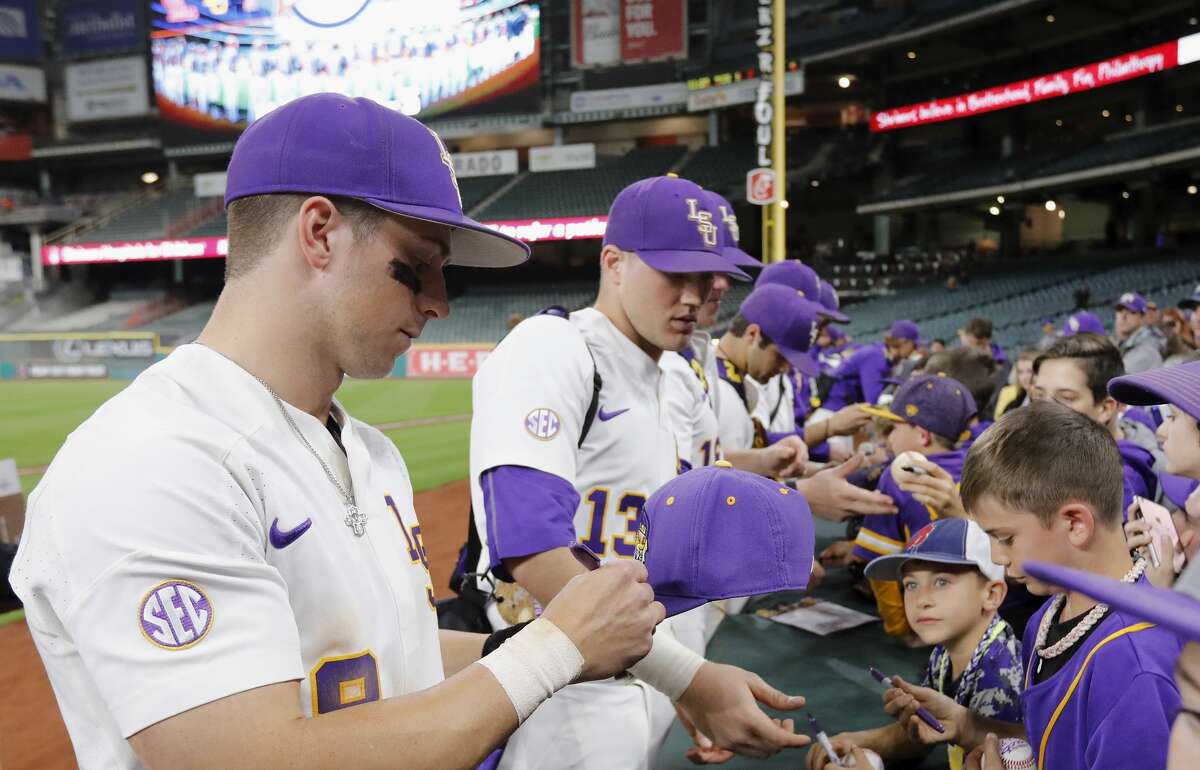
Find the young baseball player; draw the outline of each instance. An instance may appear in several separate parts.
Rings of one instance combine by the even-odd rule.
[[[875,404],[886,385],[885,380],[890,376],[893,366],[909,358],[917,349],[920,342],[919,327],[913,321],[901,320],[893,323],[883,342],[864,346],[843,361],[838,370],[828,396],[824,400],[821,408],[814,413],[813,419],[819,419],[835,412],[848,405],[858,403]]]
[[[893,582],[899,585],[908,622],[923,643],[934,646],[921,682],[981,716],[1011,723],[1021,722],[1020,694],[1024,677],[1018,637],[998,613],[1006,591],[1003,568],[991,561],[989,539],[976,523],[963,519],[940,519],[916,533],[902,552],[876,558],[865,568],[868,578],[877,582]],[[881,727],[834,736],[831,743],[842,757],[855,745],[871,749],[887,762],[925,755],[930,747],[911,739],[903,725],[896,722]],[[807,759],[810,770],[835,766],[820,746],[812,746]],[[949,746],[950,770],[962,770],[964,753],[959,745]]]
[[[31,497],[23,539],[12,575],[82,768],[199,767],[385,767],[412,756],[414,765],[473,768],[546,698],[572,681],[605,678],[626,668],[649,650],[652,628],[663,615],[635,565],[614,565],[574,582],[532,623],[482,659],[485,636],[438,631],[425,553],[404,460],[384,434],[350,417],[333,397],[344,377],[385,377],[427,323],[449,312],[442,269],[448,263],[497,268],[522,263],[529,250],[463,216],[450,159],[437,136],[416,121],[368,100],[321,93],[279,107],[247,129],[235,146],[228,172],[229,251],[226,286],[197,344],[184,345],[140,376],[72,433]]]
[[[979,716],[933,690],[901,682],[886,694],[888,712],[899,715],[913,737],[926,742],[948,739],[972,750],[988,732],[1028,739],[1041,770],[1092,770],[1165,766],[1169,728],[1181,701],[1171,674],[1181,646],[1176,635],[1072,590],[1061,593],[1024,570],[1025,561],[1038,561],[1075,568],[1128,583],[1146,583],[1144,561],[1132,561],[1121,527],[1121,461],[1112,435],[1097,422],[1058,404],[1037,402],[1000,418],[970,450],[963,470],[962,497],[968,511],[990,537],[992,559],[1036,595],[1052,596],[1030,621],[1023,638],[1025,677],[1022,699],[1024,730]],[[941,722],[946,732],[940,735],[914,716],[918,705],[927,709]]]
[[[932,509],[899,486],[905,474],[929,473],[921,466],[926,462],[942,469],[956,482],[960,479],[965,452],[957,448],[976,413],[975,402],[964,385],[949,377],[921,373],[911,378],[898,388],[888,408],[863,406],[866,413],[886,419],[892,425],[886,441],[894,458],[880,478],[878,490],[892,498],[898,509],[898,514],[864,517],[852,554],[858,560],[866,561],[903,550],[911,536],[944,513]],[[897,584],[894,580],[871,581],[886,634],[905,637],[913,630],[906,621],[904,604]]]
[[[1116,439],[1123,465],[1124,489],[1122,510],[1127,510],[1135,496],[1155,500],[1158,495],[1158,482],[1155,468],[1160,451],[1153,431],[1138,421],[1122,418],[1118,401],[1108,395],[1107,383],[1125,373],[1120,353],[1111,341],[1098,335],[1083,333],[1062,338],[1034,360],[1034,399],[1055,401],[1089,417],[1105,427]]]
[[[475,375],[470,467],[474,520],[483,547],[478,571],[514,581],[545,606],[584,568],[566,546],[577,539],[604,560],[632,559],[637,553],[637,515],[648,496],[677,473],[679,457],[664,403],[659,360],[664,350],[681,351],[692,339],[699,309],[711,291],[714,273],[741,274],[719,253],[717,231],[698,185],[676,177],[656,177],[631,184],[613,201],[600,260],[600,289],[595,305],[562,318],[540,314],[521,323],[497,347]],[[639,768],[652,766],[674,715],[671,703],[718,746],[762,757],[808,741],[781,727],[759,710],[756,699],[781,708],[796,708],[801,700],[787,697],[740,668],[708,662],[673,638],[667,624],[658,629],[650,655],[629,670],[636,676],[566,688],[519,729],[508,742],[499,767]]]

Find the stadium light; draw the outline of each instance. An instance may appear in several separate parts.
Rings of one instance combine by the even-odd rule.
[[[816,179],[812,179],[810,182],[811,187],[816,188],[820,187],[820,182]]]
[[[142,174],[140,178],[143,183],[150,185],[159,181],[159,174],[153,171],[147,171]]]
[[[1004,195],[997,195],[996,200],[997,204],[1004,204],[1006,200]]]
[[[1125,114],[1124,119],[1126,123],[1132,123],[1134,120],[1134,116],[1131,114],[1126,113],[1128,114]]]
[[[1130,199],[1131,195],[1129,191],[1126,190],[1121,192],[1121,197],[1126,200]]]
[[[843,75],[838,78],[837,83],[840,88],[845,89],[851,88],[852,81],[851,77]]]
[[[1190,26],[1196,26],[1200,23],[1200,19],[1194,16],[1189,18],[1188,22]]]
[[[1052,13],[1048,13],[1045,18],[1046,22],[1053,24],[1056,20],[1056,16]]]
[[[1102,117],[1105,118],[1109,118],[1111,114],[1109,110],[1104,108],[1101,112]]]
[[[909,50],[906,55],[908,60],[912,61],[917,59],[917,51]]]
[[[1061,209],[1057,212],[1059,218],[1061,219],[1065,219],[1066,214],[1065,210]]]
[[[1175,107],[1175,111],[1178,113],[1182,113],[1184,109],[1182,104],[1177,104]]]
[[[1187,193],[1190,195],[1196,195],[1198,191],[1197,185],[1193,184],[1187,187]]]
[[[780,207],[784,209],[788,209],[789,207],[789,203],[786,199],[780,201]]]
[[[989,213],[994,216],[999,216],[1001,212],[1000,208],[996,205],[992,205],[989,209]]]
[[[1064,123],[1064,121],[1060,118],[1061,119],[1056,119],[1055,124],[1058,127],[1063,127]]]
[[[1057,209],[1057,203],[1053,199],[1049,199],[1045,201],[1044,207],[1047,211],[1052,212]]]

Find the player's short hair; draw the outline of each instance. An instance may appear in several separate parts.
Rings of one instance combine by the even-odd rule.
[[[254,195],[235,200],[228,205],[228,253],[225,269],[226,282],[248,274],[278,242],[281,231],[296,213],[301,205],[310,195],[289,193]],[[355,240],[361,243],[374,235],[380,223],[388,216],[387,212],[353,198],[331,195],[326,197],[332,201],[339,212],[351,221]]]
[[[971,393],[977,405],[982,411],[990,401],[996,386],[996,376],[998,365],[990,355],[972,347],[960,346],[931,354],[925,361],[922,371],[927,374],[944,374],[964,384]]]
[[[1044,526],[1048,526],[1056,512],[1065,504],[1074,501],[1089,504],[1101,525],[1111,528],[1121,525],[1124,477],[1121,458],[1115,441],[1106,427],[1085,416],[1055,402],[1042,401],[1008,412],[984,432],[969,450],[963,468],[960,491],[964,508],[970,512],[984,496],[990,496],[1006,508],[1035,514]]]
[[[1059,339],[1034,359],[1033,369],[1035,376],[1045,361],[1059,359],[1072,359],[1084,374],[1090,391],[1095,402],[1099,403],[1107,398],[1107,385],[1110,380],[1126,374],[1121,354],[1115,344],[1105,336],[1089,333],[1083,333]]]
[[[963,326],[963,331],[978,339],[985,340],[991,340],[993,332],[993,324],[990,319],[983,317],[973,317]]]
[[[734,336],[739,338],[744,337],[751,322],[743,315],[739,312],[734,317],[730,323],[728,331]],[[760,336],[759,347],[765,348],[774,343],[760,326]]]

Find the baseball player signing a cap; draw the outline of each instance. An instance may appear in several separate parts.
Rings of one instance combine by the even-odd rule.
[[[636,514],[653,492],[676,475],[679,456],[664,400],[659,360],[664,351],[680,351],[691,342],[699,309],[710,293],[714,272],[746,277],[722,255],[711,211],[704,206],[704,191],[688,180],[666,176],[641,180],[624,189],[613,202],[599,262],[601,286],[594,306],[560,317],[543,313],[520,323],[495,349],[475,375],[470,467],[474,523],[483,545],[478,572],[514,580],[544,606],[585,569],[568,546],[577,540],[607,562],[634,559],[638,550]],[[755,701],[786,709],[798,708],[804,700],[786,696],[740,668],[708,662],[674,638],[668,623],[658,627],[650,655],[629,670],[637,677],[571,686],[560,692],[512,736],[499,763],[501,768],[642,768],[656,766],[657,752],[675,715],[670,702],[716,744],[754,757],[808,744],[808,739],[764,715]]]
[[[346,414],[332,396],[345,377],[385,377],[429,321],[447,316],[444,265],[504,266],[522,263],[529,253],[522,244],[492,233],[463,216],[449,156],[436,136],[417,122],[368,100],[319,93],[281,106],[249,128],[236,144],[228,171],[229,252],[226,287],[197,344],[184,345],[136,379],[72,434],[31,496],[27,524],[12,575],[82,768],[191,767],[474,767],[544,700],[569,682],[613,676],[644,656],[665,609],[652,599],[641,564],[610,565],[569,583],[535,621],[480,660],[486,636],[438,631],[425,555],[404,460],[385,435]]]

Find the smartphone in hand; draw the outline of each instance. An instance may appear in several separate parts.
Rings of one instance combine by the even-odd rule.
[[[1173,568],[1177,574],[1181,571],[1186,561],[1179,535],[1169,511],[1163,506],[1143,498],[1137,498],[1137,509],[1140,516],[1148,521],[1150,525],[1151,542],[1149,547],[1152,560],[1156,567],[1162,561],[1158,549],[1158,544],[1163,536],[1169,537],[1174,546],[1175,550]]]

